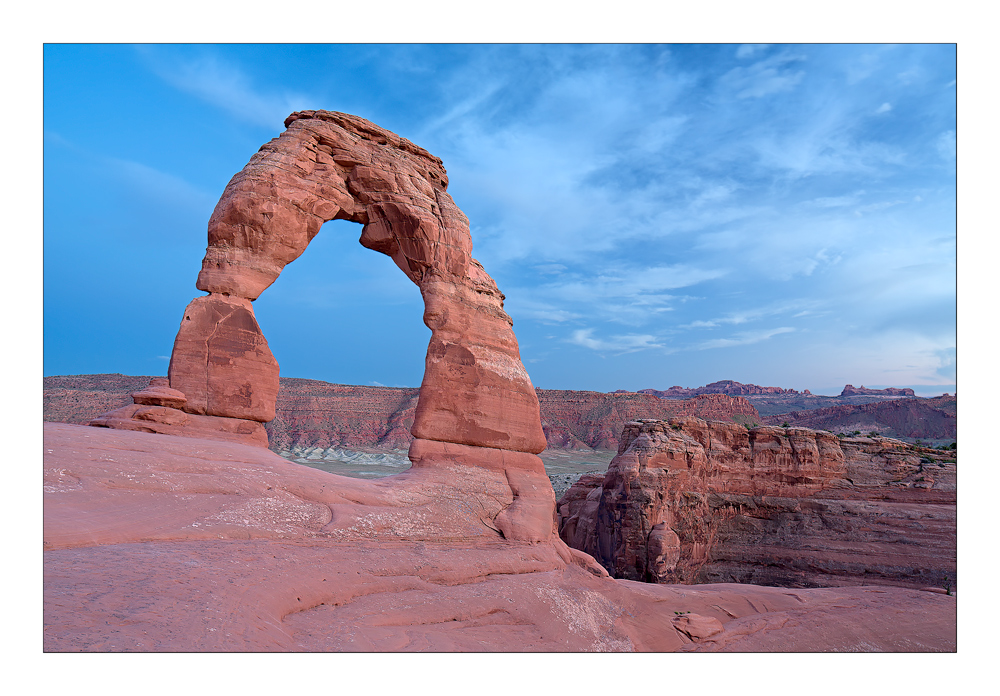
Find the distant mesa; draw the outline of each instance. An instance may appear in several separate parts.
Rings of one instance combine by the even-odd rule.
[[[844,388],[840,396],[844,397],[849,396],[905,396],[914,397],[915,393],[913,389],[909,388],[899,388],[871,389],[863,386],[856,388],[848,383]]]
[[[636,392],[655,395],[660,398],[687,398],[707,394],[724,394],[736,396],[761,395],[789,395],[810,394],[809,390],[799,392],[793,389],[786,389],[778,387],[764,387],[752,384],[745,384],[731,380],[722,380],[700,387],[691,389],[678,386],[674,386],[664,391],[652,389],[643,389]]]
[[[695,396],[714,393],[743,396],[812,396],[810,390],[806,389],[800,392],[794,389],[775,387],[766,387],[753,384],[745,384],[732,380],[722,380],[697,388],[686,388],[678,386],[673,386],[666,390],[642,389],[637,392],[654,395],[660,398],[688,398]],[[856,388],[849,384],[844,387],[840,397],[855,396],[880,396],[884,397],[897,396],[916,396],[912,388],[898,388],[870,389],[863,386]],[[621,393],[627,390],[618,390],[612,393]]]
[[[911,398],[895,398],[860,404],[841,404],[825,408],[791,412],[765,417],[764,422],[768,424],[827,430],[835,433],[859,431],[865,433],[873,432],[896,438],[920,438],[936,440],[956,439],[957,433],[957,422],[956,397],[945,395],[931,399]]]

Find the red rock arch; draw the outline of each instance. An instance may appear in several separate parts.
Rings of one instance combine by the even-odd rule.
[[[554,498],[538,454],[546,447],[536,394],[521,361],[511,319],[503,310],[504,296],[479,262],[474,259],[468,221],[447,192],[448,178],[440,160],[418,146],[363,119],[334,111],[299,111],[287,117],[283,134],[264,145],[228,184],[208,224],[208,246],[196,286],[209,294],[195,299],[186,308],[173,348],[168,380],[159,380],[136,396],[136,404],[93,421],[93,425],[235,440],[267,446],[263,423],[274,418],[279,368],[254,317],[252,302],[276,280],[285,266],[300,256],[326,220],[343,219],[364,224],[360,244],[389,256],[420,289],[425,305],[423,320],[432,331],[412,431],[410,457],[416,467],[478,466],[505,474],[519,513],[497,516],[496,526],[515,538],[542,538],[553,533]]]

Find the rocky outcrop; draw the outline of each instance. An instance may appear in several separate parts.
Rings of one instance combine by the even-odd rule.
[[[955,577],[955,462],[936,450],[915,448],[899,441],[879,438],[838,438],[830,433],[800,428],[746,427],[691,418],[675,418],[664,421],[638,421],[627,424],[618,453],[603,477],[583,477],[559,501],[560,535],[569,545],[592,555],[615,577],[662,583],[742,582],[799,587],[878,583],[916,587],[953,585]]]
[[[872,432],[889,437],[936,439],[955,439],[957,434],[956,397],[942,397],[932,399],[897,399],[854,405],[842,405],[804,411],[794,411],[765,418],[764,423],[776,425],[788,422],[788,426],[821,429],[849,434],[855,432],[867,434]]]
[[[870,389],[863,386],[856,388],[849,384],[846,384],[840,396],[844,397],[849,396],[869,395],[882,396],[905,396],[914,397],[915,393],[913,389],[909,388],[900,388]]]

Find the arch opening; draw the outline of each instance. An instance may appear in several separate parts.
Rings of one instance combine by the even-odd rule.
[[[423,350],[430,334],[422,320],[423,302],[418,289],[385,257],[361,246],[357,241],[362,227],[354,222],[334,220],[324,224],[303,255],[284,269],[279,279],[253,303],[257,319],[280,366],[280,376],[315,379],[340,384],[418,388],[423,374]]]
[[[447,194],[448,178],[440,159],[406,140],[359,117],[328,111],[303,111],[288,116],[284,133],[263,146],[228,184],[208,223],[208,246],[195,287],[209,294],[196,298],[186,307],[174,345],[167,379],[157,378],[147,389],[134,395],[135,404],[93,421],[92,425],[221,439],[268,446],[263,423],[274,419],[279,367],[256,320],[252,303],[277,280],[285,266],[299,257],[328,220],[347,220],[363,224],[360,245],[387,255],[419,289],[423,302],[423,322],[431,331],[411,434],[411,472],[423,473],[438,481],[450,472],[475,470],[509,491],[511,503],[479,520],[506,538],[539,541],[556,535],[555,499],[538,453],[546,447],[535,390],[522,364],[510,317],[503,310],[504,295],[474,257],[468,220]]]

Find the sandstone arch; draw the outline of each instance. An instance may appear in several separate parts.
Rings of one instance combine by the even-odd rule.
[[[135,404],[95,420],[92,425],[240,441],[267,446],[263,423],[273,419],[278,386],[278,366],[254,317],[252,303],[307,246],[327,220],[344,219],[363,224],[360,244],[387,255],[420,289],[424,302],[424,323],[432,330],[415,416],[410,456],[415,468],[480,467],[504,476],[515,504],[494,520],[506,537],[536,539],[554,533],[554,496],[538,454],[546,447],[535,391],[521,361],[511,319],[503,310],[504,296],[479,262],[474,259],[468,221],[447,192],[448,178],[440,159],[408,141],[359,117],[328,111],[300,111],[285,119],[286,130],[259,150],[227,186],[208,223],[208,245],[196,286],[209,295],[195,298],[185,310],[172,352],[168,380],[160,379],[135,396]]]

